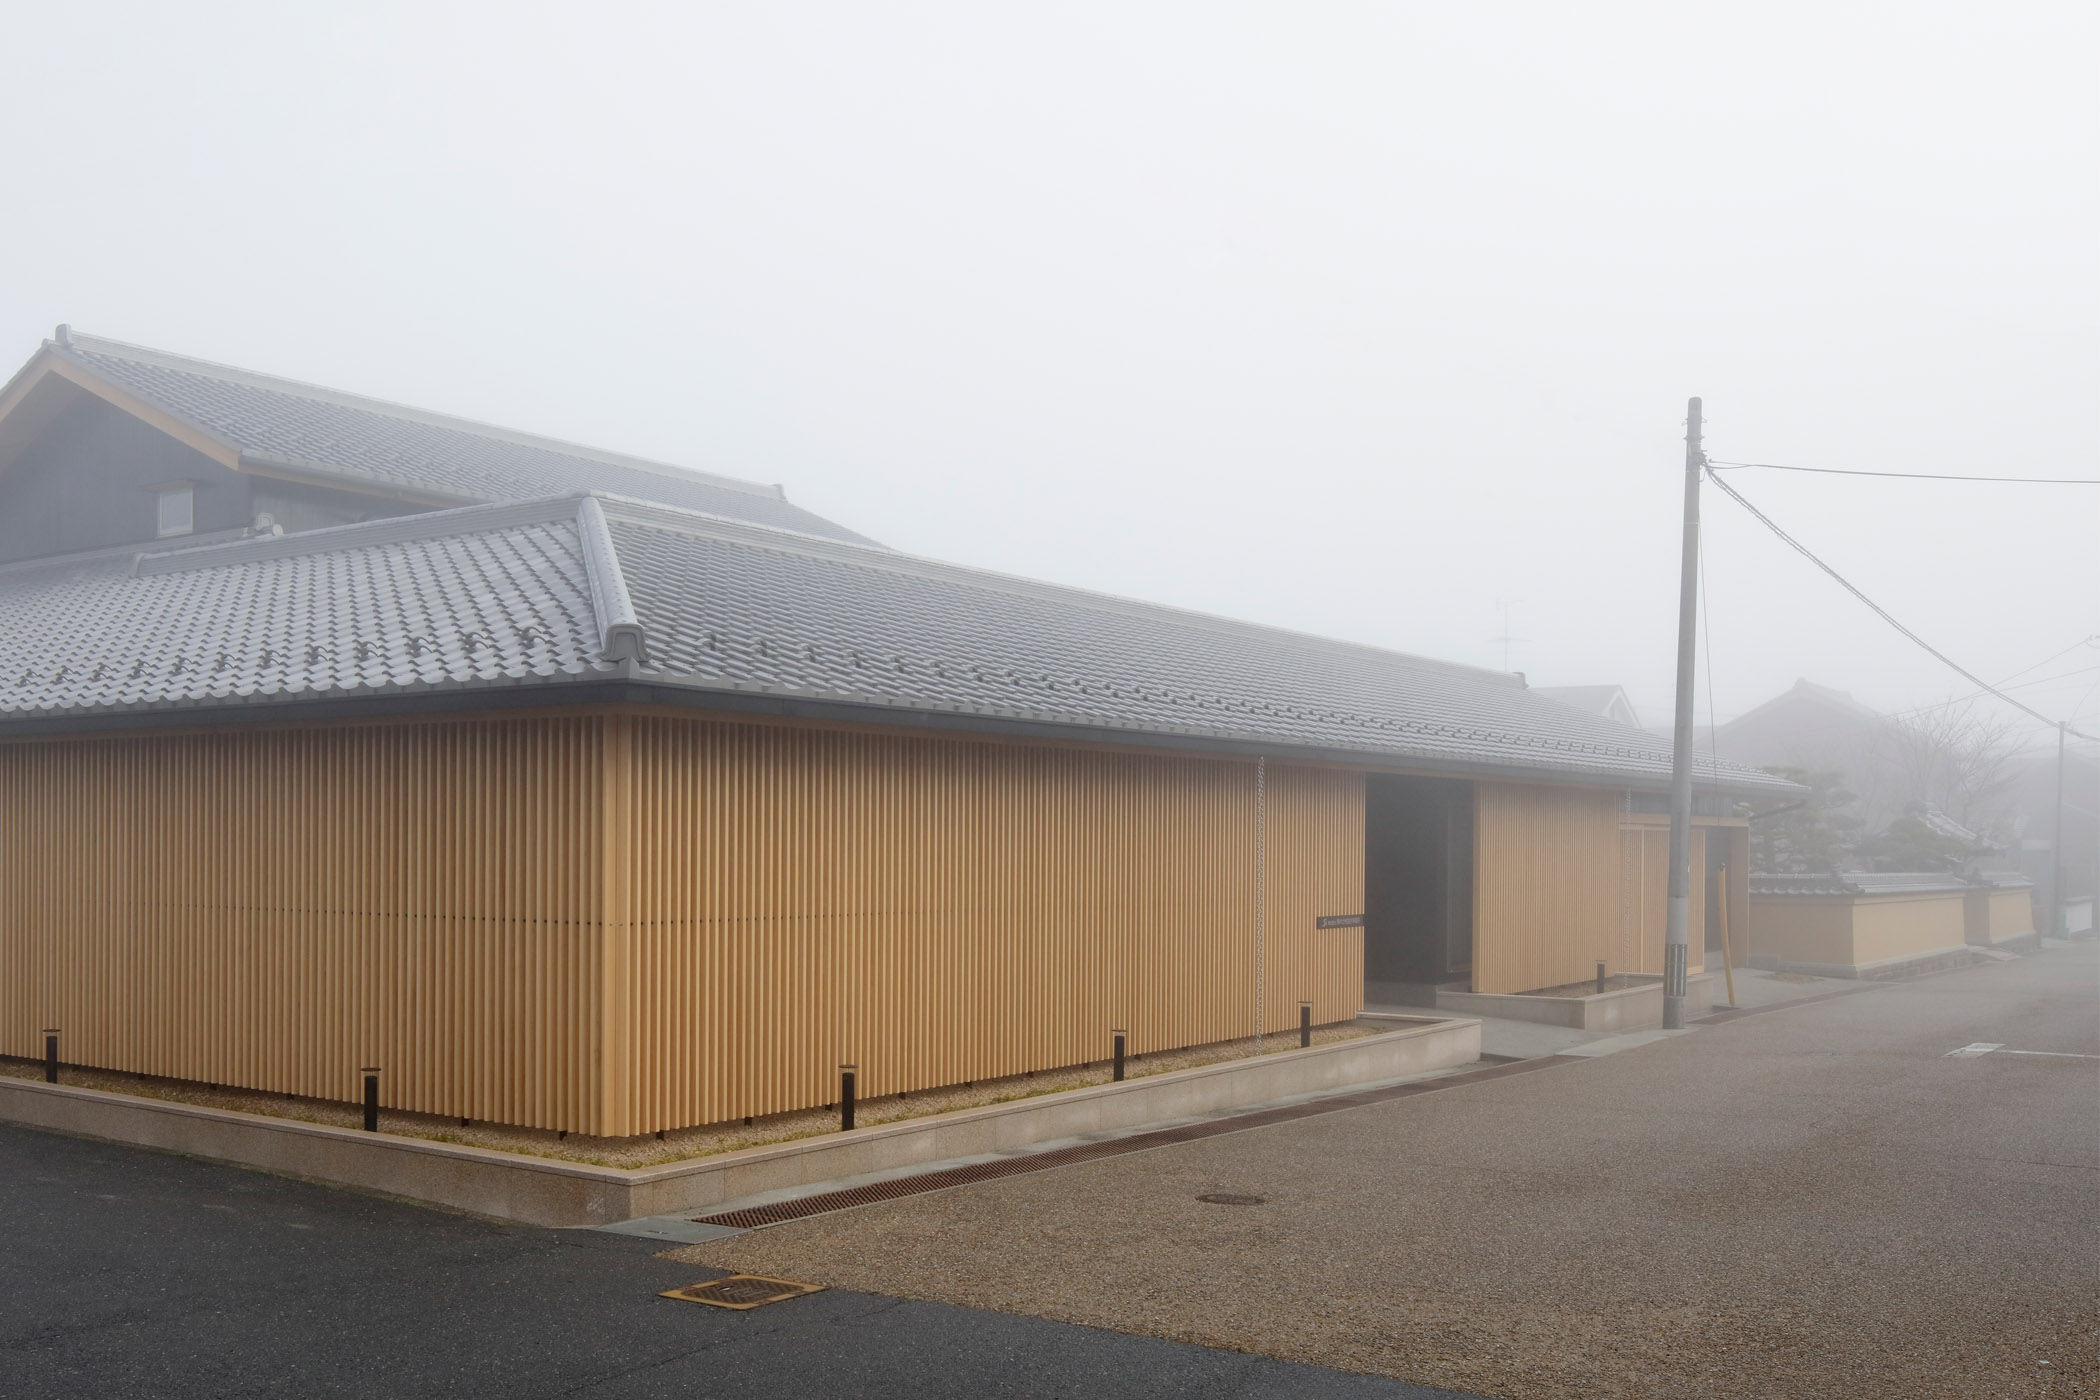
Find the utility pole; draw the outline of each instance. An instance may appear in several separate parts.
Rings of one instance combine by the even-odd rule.
[[[1684,493],[1684,504],[1667,897],[1664,954],[1663,1028],[1675,1030],[1683,1028],[1683,1004],[1687,990],[1690,891],[1689,868],[1699,531],[1699,491],[1703,467],[1701,398],[1688,401]]]
[[[2050,936],[2061,938],[2067,935],[2066,901],[2064,888],[2065,868],[2064,854],[2065,836],[2065,782],[2068,721],[2060,721],[2052,836],[2051,919]],[[2096,909],[2100,909],[2100,899],[2096,899]]]

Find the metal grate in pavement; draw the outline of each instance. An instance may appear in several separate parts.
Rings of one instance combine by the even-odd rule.
[[[821,1286],[751,1275],[738,1274],[663,1292],[662,1297],[736,1310],[746,1310],[824,1290]]]
[[[692,1218],[698,1223],[748,1229],[1014,1175],[1042,1171],[1410,1097],[1486,1080],[1580,1062],[1572,1057],[1546,1056],[1431,1079],[1332,1096],[1296,1104],[1022,1156],[938,1170],[904,1178]]]

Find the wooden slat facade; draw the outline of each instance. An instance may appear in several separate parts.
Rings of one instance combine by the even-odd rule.
[[[588,1049],[599,1030],[600,833],[590,818],[602,781],[599,721],[581,718],[196,733],[0,745],[0,1049],[17,1056],[41,1054],[43,1027],[58,1027],[67,1062],[334,1099],[354,1098],[359,1066],[379,1065],[388,1106],[578,1130],[598,1113]]]
[[[1475,920],[1472,991],[1484,993],[1515,993],[1562,985],[1593,976],[1597,957],[1604,957],[1618,934],[1621,794],[1615,790],[1481,781],[1475,788]]]
[[[1610,973],[1661,975],[1667,898],[1668,818],[1624,812],[1621,791],[1483,781],[1476,785],[1474,992],[1518,993],[1589,980],[1601,959]],[[1704,884],[1709,842],[1725,842],[1731,916],[1739,930],[1747,907],[1748,831],[1738,819],[1698,818],[1691,831],[1692,891],[1688,971],[1703,971],[1706,942]]]
[[[15,742],[0,749],[0,1051],[37,1055],[44,1026],[59,1027],[68,1062],[329,1098],[351,1098],[359,1066],[381,1065],[387,1104],[404,1109],[616,1136],[829,1102],[840,1062],[855,1063],[870,1096],[1103,1058],[1119,1025],[1135,1052],[1246,1035],[1255,1029],[1255,763],[635,713],[602,713]],[[1361,1009],[1361,931],[1314,929],[1316,916],[1361,912],[1363,787],[1360,775],[1268,765],[1262,1026],[1287,1031],[1308,999],[1323,1022]]]

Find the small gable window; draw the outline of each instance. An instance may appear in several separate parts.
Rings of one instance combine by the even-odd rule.
[[[192,533],[194,526],[194,510],[193,487],[187,483],[160,488],[157,494],[157,534],[162,537]]]

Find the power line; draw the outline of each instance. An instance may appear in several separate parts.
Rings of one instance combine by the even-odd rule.
[[[1765,469],[1805,473],[1903,479],[1936,480],[2012,484],[2026,484],[2100,486],[2100,478],[2088,479],[2044,478],[1895,472],[1869,470],[1808,467],[1756,462],[1731,462],[1709,459],[1709,469]]]
[[[2078,677],[2100,671],[2100,666],[2090,666],[2012,684],[2011,678],[2001,679],[1995,689],[2008,691],[2036,687]],[[1898,718],[1953,707],[1979,698],[1987,692],[1979,690],[1946,700],[1912,707],[1891,713],[1889,717]]]
[[[2081,648],[2092,647],[2100,647],[2100,632],[2088,636],[2053,654],[2002,679],[1998,684],[2003,685]]]
[[[1788,533],[1717,474],[1709,470],[1708,474],[1716,487],[1728,495],[1790,547],[1814,564],[1904,636],[1976,686],[2035,719],[2056,728],[2059,723],[1987,682],[1924,640]],[[2095,739],[2093,735],[2070,729],[2084,739]]]

